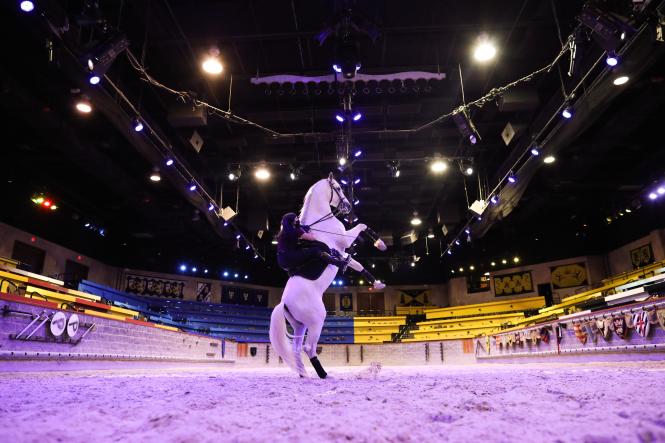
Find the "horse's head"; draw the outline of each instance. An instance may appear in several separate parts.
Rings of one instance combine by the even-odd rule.
[[[329,205],[336,208],[338,214],[345,215],[351,211],[352,207],[350,203],[344,194],[342,189],[340,185],[334,178],[332,171],[326,181],[328,184],[330,191]]]

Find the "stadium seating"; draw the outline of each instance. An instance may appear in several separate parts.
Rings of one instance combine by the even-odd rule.
[[[406,316],[385,316],[383,317],[353,317],[353,324],[354,343],[364,344],[369,343],[376,343],[389,342],[393,340],[393,334],[400,333],[400,327],[406,325]]]

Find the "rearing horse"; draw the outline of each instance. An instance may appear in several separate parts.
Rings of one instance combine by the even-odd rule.
[[[316,349],[326,315],[326,311],[321,297],[338,273],[338,267],[328,264],[317,280],[309,280],[300,276],[291,276],[287,282],[280,302],[272,312],[270,326],[270,340],[277,353],[287,365],[303,377],[307,375],[300,353],[305,351],[320,378],[325,378],[327,375],[317,358]],[[307,192],[299,218],[302,225],[311,227],[311,233],[315,239],[340,252],[344,252],[356,239],[361,232],[367,229],[367,225],[359,224],[347,231],[341,221],[336,216],[350,213],[351,205],[344,195],[340,186],[331,173],[328,178],[317,181]],[[386,246],[372,231],[368,230],[375,241],[374,245],[381,250],[385,250]],[[359,272],[363,270],[363,266],[351,258],[348,266]],[[288,338],[285,317],[293,328],[293,341]],[[304,332],[307,331],[307,340],[303,347]]]

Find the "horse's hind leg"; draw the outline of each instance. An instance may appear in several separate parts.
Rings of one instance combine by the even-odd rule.
[[[302,360],[302,351],[304,336],[306,328],[302,323],[296,322],[296,325],[292,324],[294,332],[293,345],[293,349],[296,365],[297,371],[301,377],[306,377],[307,373],[304,364]]]
[[[327,375],[321,364],[318,359],[316,352],[317,345],[319,340],[323,325],[323,320],[317,321],[317,323],[309,327],[305,349],[308,356],[319,377],[325,379]]]

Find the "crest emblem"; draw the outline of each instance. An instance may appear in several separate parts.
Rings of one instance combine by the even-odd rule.
[[[648,312],[643,311],[633,315],[633,319],[634,327],[638,334],[643,337],[647,337],[649,333],[650,329],[650,324],[648,320]]]
[[[627,337],[628,329],[626,325],[625,317],[623,316],[617,316],[612,319],[612,323],[614,327],[614,330],[617,336],[623,339]]]
[[[574,331],[575,335],[579,341],[584,345],[587,341],[587,337],[588,337],[587,333],[583,327],[584,326],[580,323],[574,323],[573,326]]]

